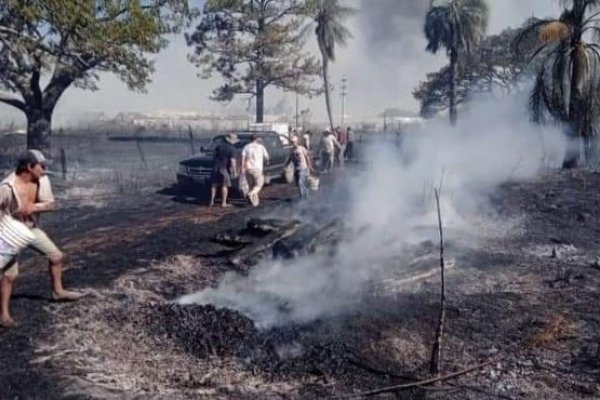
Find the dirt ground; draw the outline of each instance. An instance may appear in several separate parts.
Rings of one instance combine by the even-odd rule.
[[[226,211],[199,206],[193,199],[176,198],[170,190],[109,200],[101,206],[71,206],[45,218],[45,228],[72,258],[65,279],[68,287],[89,289],[91,295],[73,305],[49,302],[48,278],[41,258],[28,256],[15,291],[12,311],[20,326],[0,333],[0,399],[166,399],[311,399],[356,396],[365,391],[426,378],[438,308],[437,279],[431,276],[418,284],[375,292],[360,309],[350,315],[259,332],[249,319],[236,312],[198,306],[180,307],[169,302],[179,296],[213,284],[231,268],[226,261],[228,250],[212,240],[217,234],[238,229],[250,218],[293,203],[296,190],[281,184],[266,189],[263,207],[255,210],[240,206]],[[403,392],[382,394],[380,398],[432,399],[600,399],[600,263],[597,259],[600,224],[600,174],[592,171],[555,172],[533,181],[506,184],[494,193],[492,204],[503,219],[512,221],[510,234],[492,237],[476,250],[447,249],[456,264],[448,276],[448,302],[443,373],[458,371],[484,361],[492,361],[468,374],[439,384]]]

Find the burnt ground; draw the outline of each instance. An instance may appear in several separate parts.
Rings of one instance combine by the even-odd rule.
[[[14,296],[13,313],[21,324],[17,329],[0,332],[0,399],[166,398],[272,399],[343,397],[386,386],[428,377],[428,361],[438,310],[437,280],[434,276],[406,286],[392,280],[366,297],[363,306],[352,314],[291,326],[258,331],[250,320],[236,311],[215,309],[209,306],[176,306],[169,300],[213,284],[232,267],[227,262],[228,248],[212,241],[217,234],[240,228],[249,217],[265,214],[295,193],[290,187],[277,185],[267,189],[265,205],[256,211],[241,206],[228,211],[210,210],[188,201],[173,201],[168,194],[154,194],[110,201],[102,208],[70,207],[45,219],[46,229],[73,258],[65,279],[69,287],[88,288],[92,294],[76,304],[56,304],[48,301],[48,280],[41,258],[27,258]],[[600,227],[600,174],[588,171],[555,173],[533,181],[507,184],[495,192],[491,202],[503,220],[511,221],[509,235],[490,235],[481,246],[465,249],[447,248],[456,265],[448,275],[448,305],[443,372],[453,372],[490,359],[493,363],[468,374],[433,387],[380,396],[384,398],[463,399],[588,399],[600,397],[600,263],[596,260]]]

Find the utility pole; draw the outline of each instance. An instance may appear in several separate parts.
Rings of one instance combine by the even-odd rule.
[[[299,101],[298,86],[300,77],[298,72],[296,75],[295,105],[295,128],[298,129],[299,121]]]
[[[295,128],[298,129],[299,121],[299,98],[298,91],[296,91],[295,96]]]
[[[347,92],[347,79],[345,76],[342,78],[341,97],[341,125],[342,129],[344,128],[345,110],[345,100],[348,93]]]
[[[387,109],[385,109],[383,115],[383,128],[384,132],[387,132]]]

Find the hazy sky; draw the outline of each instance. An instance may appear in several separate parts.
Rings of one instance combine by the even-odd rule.
[[[422,30],[423,19],[429,0],[346,0],[360,10],[350,23],[354,38],[347,47],[338,50],[338,58],[331,71],[333,84],[337,84],[344,74],[348,79],[348,90],[347,113],[357,116],[374,116],[388,106],[416,110],[417,106],[410,92],[427,73],[436,70],[445,63],[445,57],[426,54]],[[156,57],[156,72],[146,94],[131,92],[117,79],[109,75],[102,75],[98,92],[88,92],[73,88],[67,91],[58,105],[55,116],[55,125],[87,117],[90,113],[103,112],[111,116],[123,111],[146,111],[169,110],[218,112],[229,106],[209,101],[210,92],[218,85],[218,79],[201,80],[196,77],[197,70],[185,58],[189,50],[181,38],[175,38],[169,47]],[[554,15],[558,13],[558,0],[490,0],[491,10],[490,33],[496,33],[505,27],[520,25],[527,17]],[[310,107],[315,120],[321,118],[324,113],[323,98],[301,99],[301,108]],[[12,120],[21,121],[21,114],[0,103],[0,117],[4,122]],[[267,94],[270,105],[288,96],[289,104],[293,104],[293,96],[271,91]],[[245,103],[241,99],[232,101],[229,107],[243,108]],[[339,95],[334,93],[334,112],[339,113]],[[307,49],[317,52],[315,41],[312,37]]]

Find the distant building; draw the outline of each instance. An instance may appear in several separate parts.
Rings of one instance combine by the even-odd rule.
[[[149,130],[163,130],[176,131],[185,130],[189,127],[193,130],[211,130],[218,131],[247,129],[249,125],[254,122],[246,115],[221,115],[196,112],[178,111],[159,111],[150,113],[119,113],[111,122],[118,125],[132,127],[143,128]],[[280,121],[282,116],[265,116],[265,121],[270,122]]]

